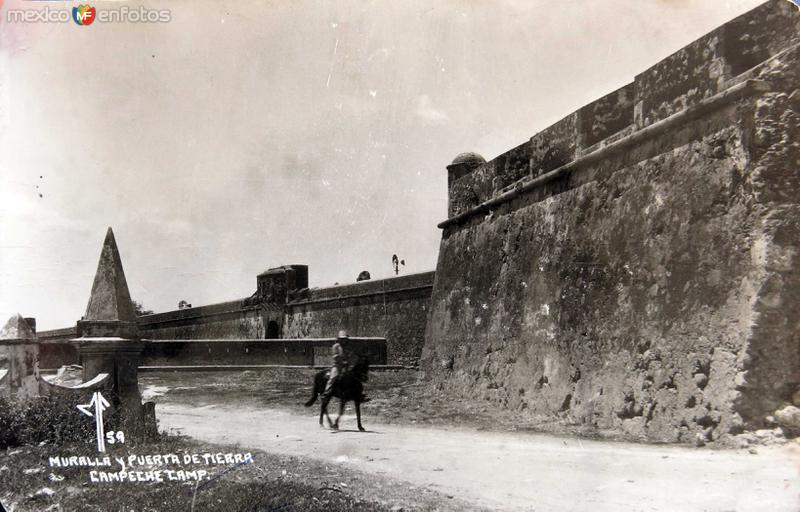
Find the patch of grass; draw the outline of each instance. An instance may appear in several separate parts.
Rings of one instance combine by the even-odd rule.
[[[0,397],[0,449],[5,449],[10,447],[43,443],[55,444],[89,442],[95,437],[94,425],[82,415],[76,413],[76,406],[82,400],[63,397],[44,397],[23,401],[16,401]],[[109,414],[109,424],[115,419]]]
[[[76,404],[89,401],[59,397],[38,399],[19,403],[0,399],[0,499],[5,508],[19,512],[46,511],[129,511],[191,512],[194,497],[194,511],[268,512],[319,511],[387,511],[398,504],[408,510],[468,510],[467,505],[429,489],[409,489],[407,483],[367,474],[323,461],[254,451],[255,463],[241,466],[212,482],[206,480],[195,495],[195,481],[99,483],[90,481],[89,471],[100,468],[75,467],[61,468],[49,466],[49,457],[96,456],[94,422],[76,411]],[[241,379],[229,374],[200,375],[188,380],[188,374],[175,375],[174,381],[191,381],[176,393],[198,399],[209,391],[213,398],[229,396],[239,383],[237,398],[242,401],[275,404],[290,402],[300,409],[309,392],[311,372],[290,370],[279,376],[250,372]],[[156,440],[107,445],[108,456],[250,451],[232,447],[221,447],[170,435],[163,435]],[[388,393],[399,383],[412,385],[410,374],[372,375],[370,381],[376,393]],[[226,470],[226,466],[190,465],[167,469],[208,470],[210,477]],[[107,471],[119,471],[120,466],[114,463]],[[165,469],[161,466],[141,469]]]
[[[318,489],[310,486],[288,482],[271,481],[264,478],[255,481],[221,484],[212,489],[201,491],[196,497],[194,503],[194,511],[254,512],[281,511],[291,512],[298,511],[369,511],[386,509],[377,504],[360,501],[340,492]],[[161,486],[145,490],[133,490],[133,492],[120,492],[112,488],[100,489],[91,493],[85,492],[80,495],[74,495],[61,502],[62,509],[88,511],[129,510],[134,503],[136,512],[183,512],[192,510],[192,486],[185,486],[181,491]]]
[[[143,512],[191,512],[194,499],[194,511],[256,512],[335,511],[389,511],[386,505],[352,493],[354,477],[314,461],[256,453],[254,463],[242,466],[195,491],[196,482],[130,483],[91,483],[88,476],[90,467],[53,468],[47,464],[50,456],[90,455],[91,451],[80,445],[54,446],[45,444],[14,449],[0,454],[0,502],[18,512],[29,512],[49,510],[92,512],[130,511]],[[135,453],[170,453],[235,452],[239,449],[208,445],[173,436],[165,436],[158,443],[142,444],[136,447]],[[226,470],[224,466],[189,465],[182,469],[206,469],[213,475]],[[108,454],[122,456],[134,453],[117,445]],[[331,480],[320,480],[309,475]]]

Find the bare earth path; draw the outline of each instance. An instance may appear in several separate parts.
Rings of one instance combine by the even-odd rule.
[[[306,415],[274,409],[257,409],[240,405],[210,405],[195,407],[170,402],[158,404],[157,413],[161,427],[209,442],[230,443],[275,453],[316,458],[438,490],[492,510],[679,511],[800,511],[800,444],[759,449],[757,455],[742,451],[724,451],[592,441],[533,434],[483,432],[464,429],[422,428],[374,423],[370,417],[363,421],[369,433],[355,431],[355,417],[345,416],[340,433],[319,428],[312,410]]]

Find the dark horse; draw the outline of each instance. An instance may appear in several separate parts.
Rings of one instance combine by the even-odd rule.
[[[362,354],[352,366],[344,370],[334,384],[331,396],[323,397],[320,408],[319,424],[323,427],[323,415],[327,417],[330,427],[337,430],[339,421],[344,411],[345,405],[348,401],[353,401],[355,406],[358,430],[365,431],[361,423],[360,404],[364,401],[363,384],[368,378],[369,363],[367,357]],[[315,374],[312,398],[304,404],[307,408],[313,405],[319,396],[323,394],[327,383],[330,370],[323,370]],[[339,413],[334,423],[327,412],[327,406],[333,396],[340,399]]]

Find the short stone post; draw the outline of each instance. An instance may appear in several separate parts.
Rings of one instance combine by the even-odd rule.
[[[11,317],[0,332],[0,395],[11,398],[28,399],[38,396],[39,348],[37,337],[35,332],[27,320],[18,314]]]

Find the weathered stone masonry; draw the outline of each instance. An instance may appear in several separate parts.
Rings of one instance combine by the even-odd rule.
[[[168,345],[173,357],[170,365],[201,364],[202,358],[191,340],[206,340],[210,343],[220,340],[239,340],[232,352],[225,351],[225,360],[235,360],[239,364],[289,364],[278,358],[272,357],[267,345],[259,345],[260,349],[244,353],[244,340],[315,338],[332,338],[343,328],[354,338],[386,338],[386,353],[378,359],[383,363],[417,365],[422,350],[429,301],[435,273],[430,272],[324,288],[308,289],[308,268],[303,265],[288,265],[267,270],[257,277],[257,290],[251,297],[227,302],[149,315],[138,318],[138,327],[142,337],[151,340],[186,340],[187,350],[175,350],[176,344]],[[76,337],[75,328],[39,332],[41,368],[56,368],[62,365],[78,362],[77,348],[69,340]],[[166,363],[162,353],[151,347],[145,354],[145,364]],[[218,355],[208,355],[206,364],[213,364]],[[167,344],[154,345],[167,351]]]
[[[450,394],[482,397],[534,417],[557,420],[655,441],[711,440],[768,424],[768,417],[800,388],[800,279],[798,269],[800,230],[800,79],[800,16],[788,1],[774,0],[715,30],[637,76],[634,82],[575,112],[489,163],[473,153],[458,157],[449,168],[449,219],[440,225],[443,231],[421,365],[434,384]]]
[[[427,314],[434,277],[434,271],[388,279],[361,282],[349,285],[311,290],[301,298],[290,303],[282,333],[285,338],[300,338],[325,336],[345,328],[351,336],[380,336],[386,338],[388,361],[392,364],[417,365],[423,347]]]

